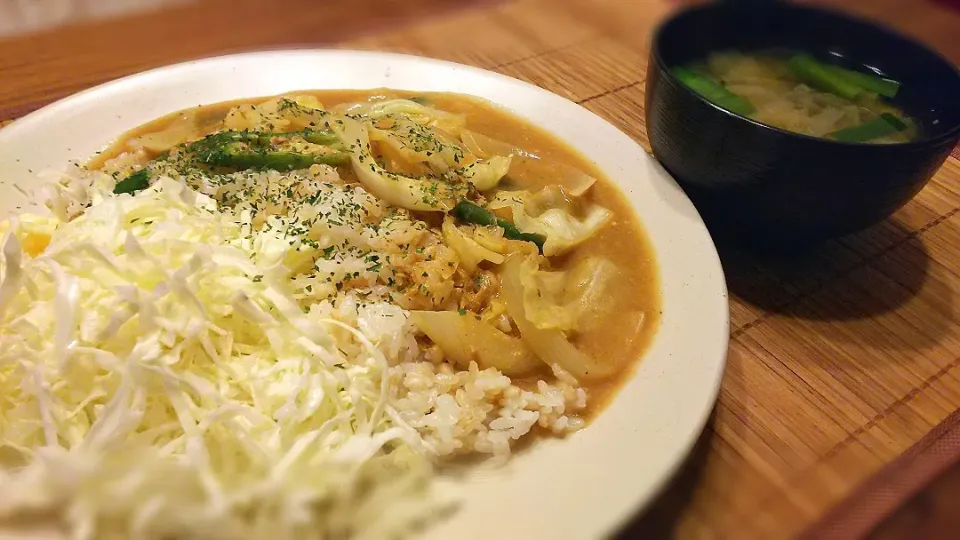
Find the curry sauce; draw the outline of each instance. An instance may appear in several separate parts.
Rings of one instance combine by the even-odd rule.
[[[518,188],[534,188],[553,184],[551,165],[561,164],[578,169],[598,180],[586,195],[587,200],[609,209],[614,217],[603,229],[568,253],[550,259],[553,269],[561,269],[585,257],[600,256],[612,261],[620,270],[612,286],[602,320],[570,339],[577,348],[589,356],[616,364],[619,368],[618,376],[599,382],[582,382],[590,398],[584,416],[591,417],[601,410],[623,382],[632,376],[634,369],[658,328],[661,305],[658,271],[651,245],[633,210],[616,185],[585,157],[547,132],[486,101],[457,94],[413,92],[377,89],[373,90],[333,90],[292,92],[288,95],[313,95],[326,107],[378,98],[417,98],[440,110],[465,115],[467,129],[516,146],[540,158],[545,165],[535,170],[511,171],[505,181]],[[111,146],[89,161],[87,168],[99,169],[111,159],[130,150],[129,141],[143,135],[161,131],[183,116],[183,110],[138,127],[124,134]],[[237,105],[259,103],[268,98],[250,98],[191,109],[199,135],[215,132],[227,113]],[[348,181],[356,179],[347,167],[338,167],[341,177]],[[538,375],[526,381],[517,379],[518,385],[533,384],[542,377]]]

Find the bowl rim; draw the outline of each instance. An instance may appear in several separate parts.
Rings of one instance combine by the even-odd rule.
[[[850,142],[833,140],[795,132],[760,122],[728,110],[714,103],[685,85],[676,78],[663,58],[661,43],[665,32],[685,18],[694,16],[700,12],[729,9],[743,9],[733,2],[713,2],[682,9],[674,13],[657,25],[652,38],[650,53],[659,71],[682,90],[708,106],[737,120],[746,122],[755,126],[778,133],[779,135],[836,147],[914,150],[927,148],[953,142],[954,146],[960,138],[960,114],[956,123],[943,132],[934,136],[922,137],[912,141],[877,144],[866,142]],[[897,40],[908,43],[951,70],[956,78],[960,81],[960,67],[956,66],[933,48],[882,23],[866,18],[855,16],[834,9],[798,5],[781,1],[773,0],[763,4],[750,3],[750,9],[774,9],[809,12],[837,19],[846,23],[860,25],[884,35],[886,39]]]

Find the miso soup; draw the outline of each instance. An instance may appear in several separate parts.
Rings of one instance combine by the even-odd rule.
[[[916,122],[891,102],[900,89],[900,84],[865,67],[849,69],[802,52],[777,50],[745,53],[730,51],[712,53],[704,60],[673,69],[673,73],[684,84],[720,107],[770,126],[806,135],[856,143],[899,143],[914,140],[918,134]]]

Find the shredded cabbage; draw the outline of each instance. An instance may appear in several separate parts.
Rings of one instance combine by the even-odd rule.
[[[314,308],[304,313],[287,289],[282,261],[292,244],[251,231],[240,216],[216,208],[214,201],[167,177],[134,196],[94,197],[97,202],[71,222],[23,215],[3,228],[0,292],[0,537],[21,537],[47,530],[50,538],[78,539],[258,538],[386,538],[409,530],[449,501],[444,484],[434,480],[429,451],[415,429],[405,424],[389,403],[387,371],[391,353],[383,342],[407,321],[405,312],[394,305],[373,303],[359,309],[350,325]],[[35,235],[47,235],[50,244],[33,255],[23,248]]]

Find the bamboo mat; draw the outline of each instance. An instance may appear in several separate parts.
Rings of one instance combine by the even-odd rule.
[[[960,242],[960,160],[953,156],[926,189],[890,220],[856,236],[832,243],[804,258],[761,262],[721,249],[731,293],[732,338],[728,366],[713,419],[681,476],[649,513],[623,533],[624,538],[782,538],[797,535],[884,464],[897,457],[960,406],[960,257],[954,249]],[[575,0],[559,4],[549,0],[522,0],[479,5],[377,31],[366,37],[336,44],[341,47],[397,51],[446,59],[491,69],[541,86],[600,114],[649,150],[644,124],[643,101],[649,31],[671,8],[660,0]]]
[[[731,289],[732,338],[727,369],[713,420],[681,478],[648,515],[624,532],[624,537],[735,538],[781,538],[795,536],[877,470],[911,446],[960,405],[960,257],[953,250],[960,242],[960,159],[951,158],[931,184],[893,219],[857,236],[835,242],[807,258],[762,263],[726,252],[722,253]],[[645,2],[642,11],[629,2],[580,0],[559,6],[545,0],[518,2],[474,10],[346,43],[345,47],[400,51],[476,65],[531,82],[577,102],[608,120],[650,150],[642,114],[649,30],[670,8],[661,2]]]

